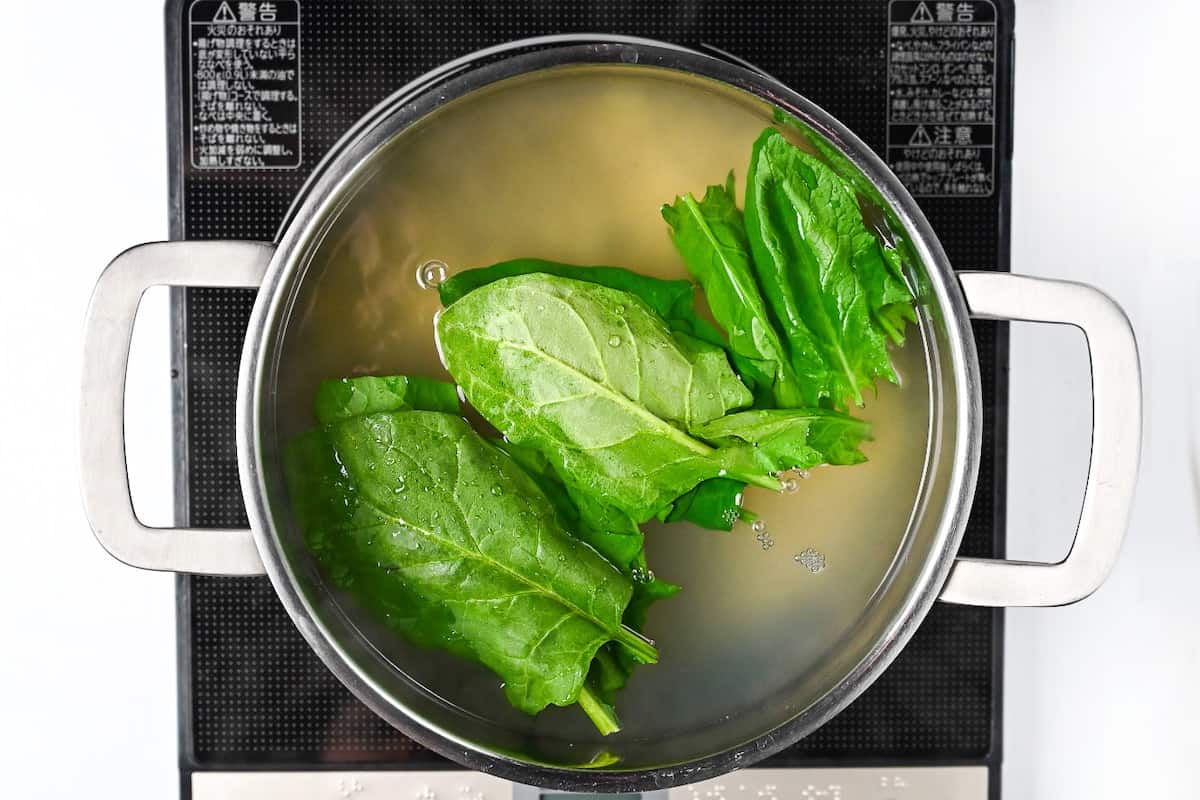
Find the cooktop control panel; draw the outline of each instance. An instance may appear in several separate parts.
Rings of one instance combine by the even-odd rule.
[[[575,794],[540,790],[479,773],[459,771],[283,772],[196,772],[191,775],[192,800],[258,800],[265,797],[286,797],[292,800],[521,800],[986,800],[988,796],[988,771],[982,766],[911,768],[821,768],[747,769],[715,779],[671,789],[637,794]]]

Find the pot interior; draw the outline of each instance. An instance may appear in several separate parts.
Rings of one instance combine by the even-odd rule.
[[[277,457],[288,439],[313,425],[312,400],[319,381],[345,376],[402,374],[446,378],[433,337],[440,274],[526,256],[583,264],[611,264],[666,278],[688,278],[658,209],[683,191],[699,195],[734,169],[740,206],[752,141],[771,124],[811,151],[813,133],[775,122],[775,107],[745,91],[673,69],[631,64],[587,64],[543,69],[487,85],[437,108],[391,136],[343,186],[319,230],[295,257],[296,268],[278,311],[271,375],[260,413],[264,472],[276,542],[315,627],[306,634],[327,639],[334,670],[391,721],[411,730],[415,718],[443,749],[471,763],[471,749],[511,762],[572,769],[603,757],[607,773],[670,768],[723,754],[731,769],[776,746],[765,734],[795,735],[851,697],[858,687],[846,676],[888,656],[916,593],[928,590],[929,563],[943,547],[958,403],[955,381],[947,381],[947,336],[922,263],[909,251],[909,278],[922,294],[920,321],[894,356],[902,385],[884,385],[853,413],[875,424],[863,466],[817,468],[781,495],[751,488],[744,503],[765,522],[765,531],[741,522],[728,534],[681,524],[645,525],[650,567],[661,577],[684,586],[682,593],[651,608],[646,633],[660,648],[660,664],[639,668],[615,705],[625,729],[602,738],[577,707],[548,709],[534,718],[510,708],[494,673],[445,653],[414,647],[329,584],[293,521]],[[883,228],[889,216],[863,198],[868,216]]]

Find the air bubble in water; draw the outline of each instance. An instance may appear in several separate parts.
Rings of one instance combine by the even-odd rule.
[[[446,263],[440,260],[434,259],[426,262],[419,266],[417,270],[417,281],[420,287],[424,289],[435,288],[446,280],[448,272],[448,267]]]
[[[636,567],[631,570],[631,578],[636,583],[647,583],[654,580],[654,574],[651,570],[638,567]]]
[[[795,561],[803,565],[812,573],[818,573],[825,569],[827,565],[826,556],[813,548],[808,548],[793,556]]]
[[[616,315],[620,316],[624,315],[625,311],[625,305],[617,305],[614,310]]]
[[[767,530],[767,525],[765,521],[760,519],[756,519],[751,525],[751,529],[756,533],[765,533]]]
[[[785,493],[795,493],[799,487],[798,481],[794,478],[789,477],[781,481],[781,491]]]
[[[490,491],[493,496],[499,496],[503,494],[503,490],[501,486],[497,485],[492,486]]]
[[[615,348],[621,346],[621,340],[619,336],[613,335],[608,340],[608,345]]]
[[[806,469],[804,470],[799,470],[798,474],[801,479],[808,479],[810,476],[810,471]]]

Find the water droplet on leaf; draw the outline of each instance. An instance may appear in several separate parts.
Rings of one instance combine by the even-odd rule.
[[[608,339],[609,346],[614,347],[619,347],[621,344],[621,337],[614,335]]]

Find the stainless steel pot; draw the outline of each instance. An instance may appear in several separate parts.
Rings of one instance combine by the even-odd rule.
[[[1067,604],[1085,597],[1103,582],[1117,555],[1129,513],[1140,448],[1141,408],[1139,363],[1133,333],[1120,307],[1099,291],[1084,285],[992,272],[955,272],[916,203],[877,156],[829,114],[767,76],[696,52],[650,41],[609,37],[556,37],[511,43],[450,63],[405,87],[371,112],[332,149],[296,200],[275,244],[239,242],[174,242],[139,245],[116,257],[98,281],[87,319],[81,418],[81,457],[85,507],[98,540],[117,560],[148,569],[232,575],[267,574],[299,630],[328,667],[371,709],[415,739],[465,765],[528,784],[580,791],[644,790],[681,784],[744,767],[789,745],[827,721],[868,687],[903,647],[935,601],[994,606]],[[920,292],[931,351],[933,424],[919,504],[903,551],[856,627],[824,661],[780,695],[718,725],[662,739],[625,743],[617,765],[587,770],[563,742],[470,715],[432,696],[377,650],[338,608],[307,557],[288,510],[277,449],[274,392],[283,325],[306,275],[308,260],[331,220],[372,171],[372,158],[394,135],[443,104],[508,77],[567,64],[626,63],[630,69],[671,70],[726,84],[784,108],[832,149],[837,167],[875,198],[909,246],[908,259]],[[138,522],[130,501],[122,430],[124,383],[133,320],[144,289],[158,285],[260,287],[242,354],[237,407],[238,458],[250,530],[151,529]],[[969,321],[971,317],[1073,324],[1086,333],[1092,364],[1094,414],[1091,461],[1076,538],[1068,557],[1056,564],[955,558],[973,497],[981,444],[980,377]]]

